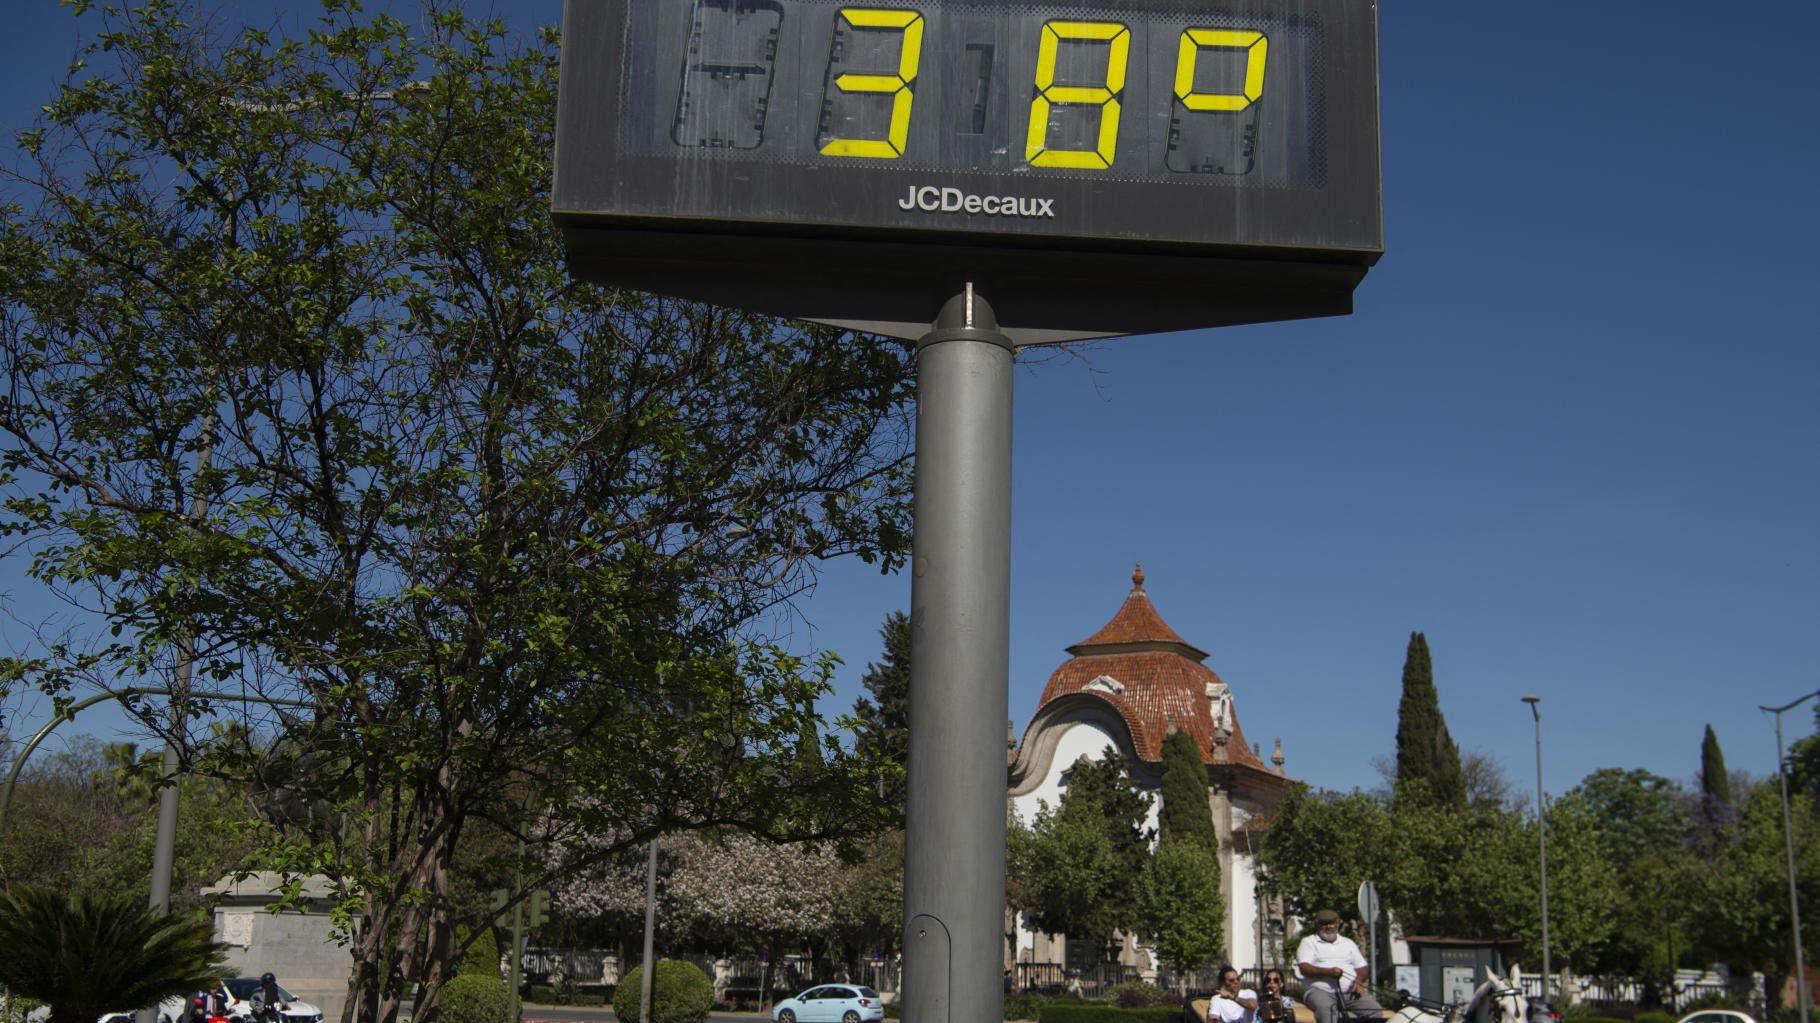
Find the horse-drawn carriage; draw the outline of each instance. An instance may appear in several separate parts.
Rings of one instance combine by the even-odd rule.
[[[1528,1002],[1523,993],[1520,969],[1513,966],[1507,979],[1498,977],[1488,967],[1484,972],[1484,980],[1465,1003],[1455,1005],[1426,1001],[1399,991],[1385,1014],[1350,1012],[1342,1001],[1337,1023],[1528,1023]],[[1210,998],[1196,997],[1187,1001],[1185,1023],[1219,1023],[1219,1016],[1210,1012]],[[1293,1023],[1315,1023],[1315,1016],[1308,1006],[1298,1003],[1293,1006]],[[1288,1019],[1262,1023],[1292,1023]]]
[[[1487,967],[1484,971],[1484,979],[1467,1002],[1457,1005],[1428,1002],[1399,992],[1398,1005],[1389,1015],[1390,1023],[1528,1023],[1529,1007],[1524,994],[1520,969],[1513,965],[1507,978],[1500,978]]]

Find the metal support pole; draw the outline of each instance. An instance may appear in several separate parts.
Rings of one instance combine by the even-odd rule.
[[[1787,779],[1788,772],[1781,723],[1781,714],[1819,695],[1818,690],[1781,707],[1759,707],[1774,714],[1785,840],[1788,868],[1789,895],[1794,948],[1796,983],[1801,1023],[1809,1023],[1811,997],[1805,967],[1799,908],[1796,865]]]
[[[524,925],[525,905],[522,897],[514,904],[510,936],[511,950],[508,970],[509,1002],[509,1020],[515,1023],[522,1018],[522,958],[524,950]],[[522,865],[518,871],[516,879],[517,888],[522,894],[523,876]],[[521,839],[520,857],[523,857],[523,843]]]
[[[179,635],[168,716],[169,735],[163,752],[159,809],[148,906],[162,915],[169,913],[181,787],[181,758],[178,747],[187,727],[187,704],[192,681],[194,640],[187,626]]]
[[[919,340],[912,606],[912,671],[909,704],[903,1016],[918,1023],[997,1023],[1002,1015],[1005,810],[1007,771],[1002,725],[1008,709],[1012,348],[990,308],[969,286],[946,303],[930,332]]]
[[[640,1023],[649,1023],[652,1019],[652,997],[655,966],[654,958],[654,935],[656,888],[658,860],[658,840],[654,837],[649,844],[646,885],[645,914],[643,941],[643,953],[640,990]]]
[[[1537,772],[1537,792],[1542,938],[1543,966],[1542,997],[1544,1001],[1551,1001],[1550,988],[1552,978],[1550,955],[1547,869],[1546,848],[1546,825],[1542,765],[1542,752],[1539,709],[1540,698],[1532,694],[1523,697],[1522,701],[1528,704],[1534,717]]]
[[[187,622],[178,633],[168,713],[168,730],[162,763],[162,777],[152,873],[148,900],[150,908],[163,915],[169,912],[181,788],[181,756],[179,746],[185,738],[195,651],[195,629]],[[203,443],[198,454],[188,517],[192,523],[201,523],[208,514],[209,504],[205,479],[211,465],[216,421],[213,410],[204,414],[201,432]],[[155,1023],[155,1010],[140,1009],[136,1016],[137,1023]],[[215,386],[211,381],[204,392],[214,398]],[[197,585],[192,581],[188,592],[195,594]]]

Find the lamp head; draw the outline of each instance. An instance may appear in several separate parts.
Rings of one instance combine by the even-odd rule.
[[[1521,697],[1521,701],[1529,705],[1533,715],[1539,723],[1539,707],[1540,697],[1534,694],[1529,694]]]

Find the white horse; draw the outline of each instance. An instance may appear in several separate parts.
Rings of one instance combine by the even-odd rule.
[[[1440,1015],[1415,1005],[1404,1006],[1390,1015],[1388,1023],[1528,1023],[1528,1004],[1522,988],[1520,968],[1513,965],[1507,980],[1496,976],[1487,966],[1484,971],[1484,981],[1464,1005],[1447,1006]]]

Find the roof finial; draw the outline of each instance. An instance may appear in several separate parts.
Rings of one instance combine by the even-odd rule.
[[[1135,567],[1131,577],[1134,591],[1142,591],[1144,582],[1146,577],[1141,567],[1141,563],[1135,563]]]

